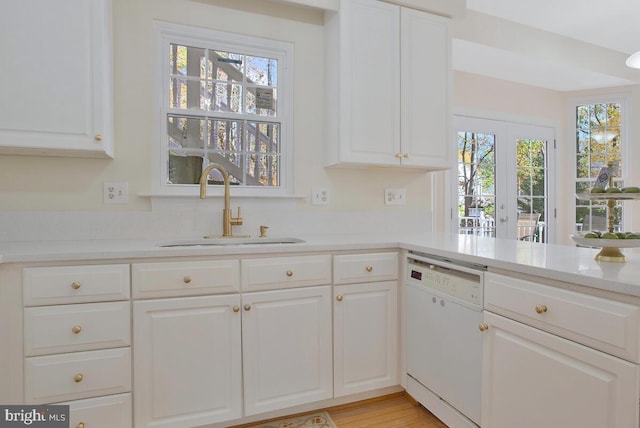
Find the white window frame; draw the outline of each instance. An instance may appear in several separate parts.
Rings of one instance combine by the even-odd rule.
[[[606,94],[571,98],[569,101],[569,112],[572,124],[570,128],[572,132],[571,139],[573,166],[572,172],[573,182],[572,192],[574,193],[577,185],[576,167],[577,163],[576,142],[577,125],[576,122],[576,106],[584,105],[618,103],[621,107],[621,116],[622,124],[621,129],[622,147],[621,151],[622,175],[614,178],[619,179],[624,183],[628,180],[628,139],[630,99],[628,94],[619,94]],[[622,227],[629,220],[629,214],[627,204],[622,203]],[[572,200],[572,219],[576,216],[577,205],[575,196]],[[576,233],[572,220],[571,230],[571,234]]]
[[[169,44],[203,47],[255,56],[274,58],[278,59],[278,89],[277,106],[278,118],[267,117],[263,118],[280,124],[280,145],[279,186],[233,186],[233,196],[278,197],[293,196],[293,79],[294,47],[292,43],[202,28],[162,22],[154,22],[154,31],[156,43],[156,78],[154,96],[155,119],[152,146],[152,196],[198,196],[198,185],[167,184],[168,152],[167,116],[169,103]],[[224,192],[223,186],[211,186],[207,187],[207,194],[213,196],[222,196]]]

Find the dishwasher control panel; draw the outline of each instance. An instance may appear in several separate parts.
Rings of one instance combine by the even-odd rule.
[[[408,258],[408,270],[407,281],[411,283],[417,284],[473,304],[478,306],[482,306],[482,297],[483,271],[449,265],[441,262],[433,262]]]

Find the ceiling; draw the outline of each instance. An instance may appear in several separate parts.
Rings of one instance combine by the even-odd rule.
[[[567,61],[555,59],[545,59],[509,49],[457,38],[454,30],[453,55],[453,65],[454,69],[561,91],[567,91],[636,84],[640,83],[640,70],[631,70],[624,66],[624,58],[640,49],[640,1],[636,0],[489,0],[466,0],[470,13],[477,12],[565,37],[568,44],[555,44],[546,46],[549,50],[566,48],[577,41],[582,42],[580,47],[594,45],[594,68],[577,61],[569,61],[572,52],[567,51]],[[615,59],[609,70],[597,66],[598,57],[608,49]],[[512,34],[513,44],[517,44],[518,34]]]

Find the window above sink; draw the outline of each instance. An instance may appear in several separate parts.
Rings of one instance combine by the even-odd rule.
[[[197,195],[200,174],[209,163],[222,164],[230,175],[234,196],[283,196],[292,194],[292,166],[293,44],[289,43],[206,29],[165,23],[155,23],[157,46],[157,116],[154,143],[153,195]],[[208,176],[211,195],[222,194],[221,181],[214,173]]]

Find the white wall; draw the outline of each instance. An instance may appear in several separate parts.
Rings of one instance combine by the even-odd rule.
[[[442,229],[442,173],[435,174],[436,192],[431,192],[431,175],[414,171],[378,168],[356,169],[327,169],[323,168],[322,87],[323,45],[322,11],[312,8],[262,0],[114,0],[114,50],[116,158],[112,160],[0,155],[0,240],[15,240],[185,236],[220,232],[221,199],[198,201],[195,191],[193,200],[150,203],[150,198],[138,196],[151,190],[151,150],[156,141],[152,140],[154,66],[152,24],[154,19],[290,41],[295,44],[295,81],[294,166],[296,199],[236,199],[231,202],[243,206],[245,225],[238,232],[254,234],[260,224],[268,224],[273,234],[346,232],[428,229],[432,214]],[[571,184],[574,145],[567,127],[570,118],[567,109],[567,98],[588,93],[567,94],[456,71],[453,82],[453,104],[455,114],[473,113],[500,119],[521,121],[558,127],[558,181]],[[570,184],[557,187],[559,216],[558,237],[567,241],[573,225],[573,188]],[[129,183],[129,204],[124,206],[102,205],[102,184],[106,181],[125,181]],[[632,125],[640,122],[640,108],[630,115],[631,132],[628,139],[631,167],[640,161],[639,130]],[[403,187],[407,189],[407,205],[403,207],[385,207],[382,196],[384,187]],[[328,187],[331,192],[331,205],[327,207],[310,206],[310,188],[317,185]],[[640,203],[632,203],[633,230],[640,230]],[[640,103],[640,87],[623,88],[631,94],[632,105]],[[640,170],[632,170],[628,185],[640,184]]]
[[[152,128],[156,106],[152,104],[155,74],[154,42],[151,22],[158,20],[216,29],[293,42],[295,46],[294,125],[294,190],[298,199],[252,200],[232,200],[233,205],[242,204],[246,224],[237,232],[254,233],[258,226],[269,222],[273,232],[288,231],[287,227],[323,232],[318,226],[327,217],[335,220],[324,227],[330,231],[358,231],[367,225],[377,227],[390,221],[410,227],[430,212],[428,174],[396,169],[325,169],[323,165],[323,13],[318,9],[260,0],[114,0],[115,154],[115,160],[61,158],[0,155],[0,226],[0,240],[76,237],[113,237],[176,233],[220,233],[221,223],[217,218],[223,202],[218,197],[192,206],[192,201],[179,201],[175,204],[152,203],[148,197],[139,196],[151,192],[151,152],[153,147]],[[128,182],[130,195],[128,205],[103,205],[102,186],[105,181]],[[384,187],[399,187],[407,189],[407,205],[403,207],[386,207],[383,203]],[[311,186],[329,187],[332,203],[327,207],[310,206]],[[209,210],[208,221],[198,219],[193,210]],[[191,226],[172,227],[178,212],[183,223],[192,222]],[[369,221],[362,221],[365,211]],[[405,215],[415,220],[403,221]],[[426,227],[424,222],[419,222],[419,227]]]

